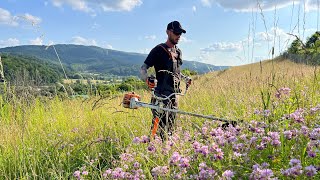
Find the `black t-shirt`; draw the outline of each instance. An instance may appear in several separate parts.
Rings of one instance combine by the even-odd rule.
[[[175,81],[180,80],[180,67],[182,64],[181,54],[181,50],[176,47],[175,48],[177,55],[178,56],[175,58],[171,56],[170,57],[170,53],[168,49],[169,47],[164,43],[162,43],[153,48],[149,54],[144,62],[146,64],[150,67],[154,66],[156,73],[156,78],[158,82],[155,90],[158,92],[167,94],[166,92],[172,93],[174,92],[178,92],[179,90],[179,84],[174,83]],[[166,70],[165,72],[160,70]]]

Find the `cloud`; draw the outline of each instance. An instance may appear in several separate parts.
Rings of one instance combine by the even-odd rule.
[[[99,29],[101,27],[100,24],[99,24],[95,22],[94,24],[93,22],[93,25],[91,27],[92,30]]]
[[[20,45],[20,41],[18,39],[14,38],[10,38],[6,40],[0,40],[0,46],[1,48],[4,47],[16,46]]]
[[[206,7],[211,7],[212,5],[213,2],[214,4],[214,0],[201,0],[202,5]]]
[[[31,40],[29,41],[31,45],[43,45],[43,39],[39,37],[35,38],[37,39]]]
[[[307,0],[306,5],[306,11],[317,10],[318,10],[318,9],[320,5],[320,1],[318,0]]]
[[[8,11],[4,9],[0,8],[0,24],[3,24],[11,26],[19,26],[19,19],[22,22],[28,22],[32,24],[34,26],[40,24],[42,20],[41,19],[41,18],[34,16],[28,13],[26,13],[22,15],[10,15],[12,14]]]
[[[180,41],[184,43],[188,43],[193,41],[189,39],[188,39],[184,36],[180,36]]]
[[[90,12],[94,11],[90,8],[89,9],[88,3],[84,0],[52,0],[53,5],[57,7],[62,7],[64,3],[65,4],[69,5],[73,8],[72,9],[86,12]]]
[[[25,20],[28,21],[33,25],[37,25],[40,24],[42,20],[41,19],[41,18],[31,15],[28,13],[26,13],[26,14],[18,16],[16,17],[21,18]]]
[[[65,4],[70,6],[73,8],[72,9],[81,11],[86,12],[90,12],[92,13],[98,10],[109,11],[130,11],[136,7],[141,5],[142,4],[142,0],[108,0],[104,1],[98,0],[51,0],[53,5],[57,7],[61,7]]]
[[[2,24],[12,26],[17,26],[19,25],[14,16],[12,16],[10,12],[4,9],[0,8],[0,24]]]
[[[202,5],[205,7],[210,7],[214,4],[215,4],[225,9],[232,10],[238,12],[243,12],[260,11],[259,5],[260,6],[262,10],[267,11],[273,10],[276,6],[277,9],[283,8],[289,6],[293,4],[293,2],[297,4],[300,3],[300,0],[276,0],[278,1],[272,0],[258,0],[260,1],[254,0],[201,0]],[[314,7],[314,6],[317,2],[317,0],[307,0],[306,2],[307,6],[309,6]]]
[[[213,52],[236,52],[242,49],[242,45],[241,42],[231,43],[233,42],[218,42],[214,43],[205,48],[201,49],[201,51],[204,55],[205,54]]]
[[[93,45],[91,46],[97,46],[97,44],[95,40],[91,39],[87,39],[79,36],[76,36],[72,38],[71,43],[79,45],[84,45],[89,46]]]
[[[150,40],[155,40],[156,38],[156,36],[154,35],[148,35],[143,38]]]
[[[145,49],[143,49],[139,51],[139,53],[144,54],[149,54],[151,50],[152,49],[147,48]]]
[[[108,44],[106,44],[102,46],[105,48],[108,49],[114,49],[112,45]]]
[[[267,32],[260,32],[256,33],[257,39],[255,40],[259,42],[264,41],[268,41],[270,42],[275,40],[275,38],[277,42],[280,37],[280,40],[283,40],[290,39],[290,35],[289,35],[282,29],[277,27],[273,27]]]

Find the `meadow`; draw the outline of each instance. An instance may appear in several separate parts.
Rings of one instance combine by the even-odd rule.
[[[184,111],[224,118],[238,121],[237,126],[221,129],[221,122],[182,115],[178,115],[175,133],[163,142],[158,136],[150,140],[151,112],[148,108],[126,109],[121,106],[123,94],[115,94],[109,97],[93,97],[88,99],[34,98],[25,95],[19,98],[9,92],[0,96],[0,179],[202,179],[320,179],[320,151],[320,74],[319,67],[293,63],[281,58],[258,63],[235,67],[202,75],[193,76],[193,82],[187,94],[179,99],[179,108]],[[150,91],[141,90],[137,92],[142,97],[141,101],[150,102]]]

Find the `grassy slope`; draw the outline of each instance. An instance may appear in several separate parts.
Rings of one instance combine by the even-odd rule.
[[[23,178],[27,179],[37,177],[41,179],[46,177],[63,178],[70,177],[76,169],[84,165],[89,169],[91,160],[98,159],[100,165],[96,165],[94,171],[99,173],[91,176],[96,178],[101,177],[102,170],[112,166],[113,159],[126,148],[131,146],[132,139],[137,136],[148,135],[151,123],[151,114],[149,109],[141,109],[135,110],[125,109],[120,106],[123,97],[119,96],[112,99],[107,99],[100,101],[96,99],[84,100],[36,100],[29,107],[25,102],[17,101],[9,105],[0,98],[0,119],[0,176],[10,179]],[[186,96],[180,98],[180,106],[182,110],[232,119],[242,119],[249,122],[257,117],[253,115],[254,110],[273,109],[274,95],[280,87],[290,87],[296,94],[297,106],[309,108],[320,103],[319,80],[315,81],[314,77],[315,69],[318,77],[320,71],[313,67],[296,64],[286,60],[277,60],[235,67],[221,72],[215,72],[201,76],[193,77],[194,82]],[[204,119],[189,117],[180,115],[178,123],[180,127],[194,131],[194,127],[200,127]],[[296,109],[292,109],[291,112],[275,112],[274,117],[268,119],[275,121],[285,113],[290,113]],[[148,92],[139,92],[144,102],[149,102],[150,96]],[[143,153],[143,147],[136,149],[137,153]],[[151,166],[153,160],[149,159],[147,167]],[[268,93],[271,98],[268,100]]]
[[[277,90],[282,87],[290,87],[294,92],[295,88],[299,90],[306,86],[310,87],[304,91],[308,94],[319,95],[319,90],[313,88],[313,82],[315,67],[307,66],[300,64],[296,64],[287,60],[276,60],[274,61],[263,61],[261,64],[259,63],[234,67],[225,71],[220,71],[212,73],[199,77],[195,77],[194,84],[186,97],[182,101],[182,108],[190,111],[191,110],[201,113],[212,114],[216,116],[225,117],[233,119],[248,119],[255,109],[263,109],[262,93],[266,94],[271,92],[271,100],[275,99],[274,95]],[[317,102],[310,102],[314,105]],[[319,81],[315,83],[319,85]],[[317,98],[313,97],[314,101]],[[317,71],[319,75],[319,69]]]

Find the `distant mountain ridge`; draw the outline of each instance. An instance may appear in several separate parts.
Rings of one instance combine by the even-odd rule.
[[[147,55],[145,54],[133,53],[107,49],[95,46],[88,46],[69,44],[58,44],[53,46],[28,45],[18,46],[12,47],[0,48],[0,53],[4,53],[36,57],[42,60],[56,64],[59,64],[57,53],[62,63],[66,66],[66,68],[79,72],[87,72],[109,74],[117,75],[121,76],[138,75],[140,67],[144,61]],[[188,69],[196,71],[201,74],[211,71],[220,70],[228,68],[228,66],[216,66],[199,62],[194,61],[190,61],[184,60],[183,64],[182,69],[188,68]]]

